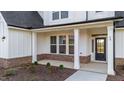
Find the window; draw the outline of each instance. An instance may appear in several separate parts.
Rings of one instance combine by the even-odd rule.
[[[74,36],[73,35],[69,35],[69,54],[74,54]]]
[[[68,11],[60,11],[62,12],[58,11],[53,11],[52,14],[52,20],[56,20],[61,19],[68,18]]]
[[[59,53],[64,54],[66,54],[66,36],[59,36]]]
[[[56,36],[51,36],[50,39],[50,49],[51,53],[56,53],[57,51],[57,45]]]
[[[74,35],[68,35],[68,36],[65,35],[60,35],[60,36],[58,36],[58,38],[57,38],[57,36],[52,36],[50,37],[50,51],[52,53],[66,54],[66,53],[68,54],[74,54]],[[67,37],[68,37],[68,40],[67,40]],[[69,43],[67,44],[67,42]],[[59,39],[57,40],[57,39]],[[66,49],[66,48],[68,48]],[[68,49],[68,51],[67,50]],[[67,40],[67,41],[66,40]],[[67,44],[67,45],[66,44]],[[68,53],[67,53],[68,52]]]
[[[59,11],[55,12],[53,12],[52,15],[52,19],[55,20],[59,19]]]
[[[61,11],[61,19],[66,18],[68,18],[68,11]]]

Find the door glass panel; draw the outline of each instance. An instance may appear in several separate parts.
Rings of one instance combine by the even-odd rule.
[[[97,39],[97,53],[104,53],[104,39]]]

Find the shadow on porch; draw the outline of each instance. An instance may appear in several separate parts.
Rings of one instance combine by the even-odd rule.
[[[80,66],[81,64],[80,69],[80,70],[91,71],[93,72],[104,73],[106,74],[107,72],[107,64],[105,63],[93,62],[91,62],[87,64],[82,64],[81,62]],[[65,65],[64,66],[65,68],[69,68],[73,69],[74,67],[74,63],[72,62],[61,61],[51,60],[42,60],[37,62],[40,64],[46,65],[48,62],[53,66]]]

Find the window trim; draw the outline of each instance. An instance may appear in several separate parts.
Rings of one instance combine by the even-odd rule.
[[[72,55],[75,55],[73,54],[75,53],[71,54],[69,50],[70,50],[69,47],[72,46],[74,47],[74,43],[72,44],[69,43],[69,39],[70,36],[73,36],[74,38],[74,35],[68,35],[68,41],[69,45],[68,43],[68,54]],[[74,51],[73,50],[73,52],[74,52]]]
[[[55,54],[57,53],[57,36],[50,36],[50,53]],[[52,44],[51,42],[51,37],[56,37],[56,44]],[[56,46],[56,52],[54,53],[52,53],[51,48],[52,45],[55,46]]]
[[[67,46],[66,43],[67,42],[66,37],[67,39],[66,35],[59,35],[59,39],[58,37],[59,41],[58,45],[59,49],[58,53],[61,54],[66,54],[67,49],[66,46]],[[65,38],[65,44],[60,44],[60,36],[64,36]],[[64,46],[63,45],[65,46],[65,53],[60,53],[60,46]]]
[[[56,21],[62,19],[60,20],[65,19],[69,18],[69,11],[52,11],[52,21]],[[62,17],[62,12],[67,12],[67,17]],[[58,13],[58,18],[54,19],[54,13]]]
[[[53,21],[61,19],[60,18],[60,12],[58,11],[53,11],[52,14],[52,19]],[[58,18],[54,19],[54,13],[58,13]]]
[[[74,44],[69,44],[69,36],[74,34],[61,34],[57,35],[51,35],[54,36],[56,36],[56,46],[57,50],[56,48],[56,53],[51,53],[51,49],[49,53],[52,54],[64,55],[68,55],[73,56],[75,54],[70,54],[69,51],[69,45],[72,46],[74,46]],[[59,50],[59,44],[60,46],[59,41],[59,36],[66,36],[66,40],[65,38],[66,42],[65,44],[61,44],[61,45],[65,45],[66,50],[65,53],[60,53]],[[51,47],[51,44],[50,45]],[[50,37],[51,37],[51,36],[50,36]]]
[[[61,11],[61,19],[65,19],[69,17],[69,12],[67,11]],[[67,17],[62,17],[62,12],[67,12]]]

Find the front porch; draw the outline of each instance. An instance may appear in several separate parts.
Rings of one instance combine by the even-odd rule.
[[[95,62],[91,62],[86,64],[81,63],[80,66],[80,70],[88,71],[102,73],[107,74],[107,64],[105,63]],[[74,63],[72,62],[63,61],[49,60],[42,60],[37,62],[40,64],[45,65],[48,63],[49,63],[53,66],[57,66],[57,67],[61,65],[62,65],[66,68],[70,68],[73,69],[74,65]]]
[[[32,62],[39,61],[39,63],[46,65],[46,63],[50,63],[54,66],[58,66],[62,64],[66,67],[69,68],[79,69],[84,70],[93,71],[102,73],[106,73],[112,75],[114,75],[115,74],[114,69],[114,57],[115,59],[114,52],[114,30],[113,21],[111,20],[112,21],[100,22],[96,22],[89,24],[82,24],[69,26],[65,26],[55,27],[45,28],[41,30],[36,30],[36,31],[32,33]],[[97,60],[97,64],[96,62]]]

